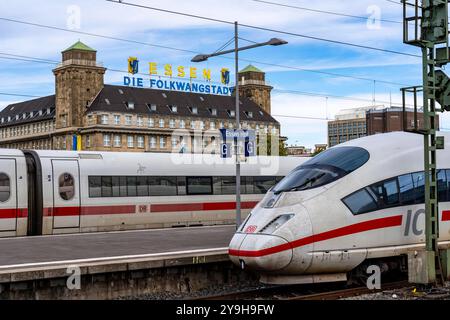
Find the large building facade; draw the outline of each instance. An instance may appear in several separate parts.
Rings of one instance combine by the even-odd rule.
[[[109,85],[104,84],[105,68],[97,62],[96,51],[80,42],[62,52],[62,62],[53,71],[55,78],[55,95],[44,97],[10,105],[0,112],[0,148],[73,150],[147,152],[204,152],[206,148],[218,150],[219,128],[236,128],[235,97]],[[270,114],[270,92],[272,88],[265,83],[265,73],[253,66],[249,66],[240,72],[240,116],[242,128],[255,130],[259,133],[278,136],[280,132],[280,125]]]
[[[329,147],[351,140],[365,136],[370,135],[395,131],[412,130],[415,126],[414,110],[407,108],[406,115],[406,128],[404,128],[403,112],[402,108],[396,107],[372,106],[352,109],[346,109],[341,111],[336,115],[335,120],[328,122],[328,143]],[[416,125],[419,130],[424,128],[424,120],[422,112],[418,112]],[[437,117],[436,123],[436,127],[439,128],[439,117]]]

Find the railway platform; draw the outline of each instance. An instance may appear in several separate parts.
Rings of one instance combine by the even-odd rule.
[[[244,277],[250,276],[240,272],[230,262],[228,256],[228,245],[236,226],[210,226],[206,227],[128,231],[15,238],[0,238],[0,298],[28,298],[32,299],[77,298],[114,298],[123,296],[140,294],[157,290],[175,291],[196,290],[208,285],[230,281],[239,281]],[[69,278],[74,275],[80,277],[80,288],[70,289]]]

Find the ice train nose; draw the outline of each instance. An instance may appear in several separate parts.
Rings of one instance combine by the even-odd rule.
[[[230,244],[229,251],[230,258],[236,265],[240,266],[244,265],[247,268],[260,271],[274,271],[282,269],[286,267],[290,264],[293,255],[291,246],[288,241],[278,236],[258,234],[236,234],[233,238]]]

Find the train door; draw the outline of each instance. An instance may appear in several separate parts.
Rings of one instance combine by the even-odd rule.
[[[16,177],[16,161],[13,159],[0,159],[0,231],[12,231],[16,230],[17,218],[17,193],[16,188],[17,184]]]
[[[53,228],[76,228],[80,226],[80,201],[79,168],[77,160],[52,160],[53,174],[53,196],[54,200],[53,213]]]

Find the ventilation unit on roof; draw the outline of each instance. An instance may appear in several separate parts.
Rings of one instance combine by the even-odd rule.
[[[107,105],[110,105],[110,103],[109,99],[105,98],[105,101]]]
[[[203,103],[204,99],[202,96],[201,97],[200,95],[200,99]]]
[[[118,89],[118,91],[122,96],[124,93],[122,89]]]
[[[165,98],[167,98],[167,95],[164,93],[162,93],[162,96]]]

